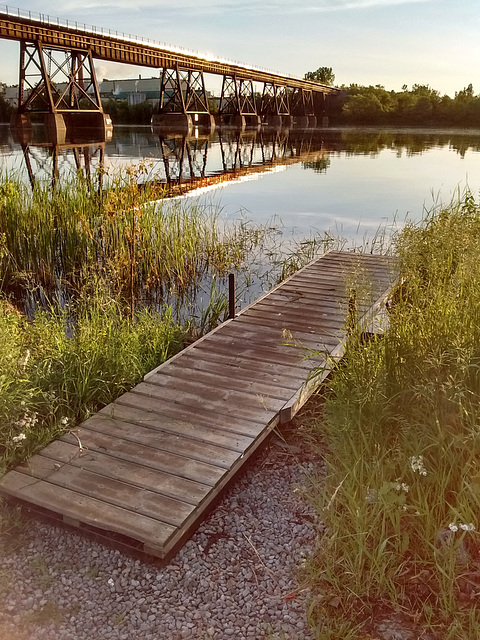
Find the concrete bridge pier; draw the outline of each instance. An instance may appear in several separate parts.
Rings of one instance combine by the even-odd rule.
[[[67,127],[66,118],[62,114],[54,113],[49,113],[44,116],[44,126],[47,139],[52,141],[55,144],[65,144],[67,137]]]
[[[219,115],[218,120],[219,126],[226,127],[242,131],[246,129],[246,117],[243,115],[235,113],[226,113]]]
[[[284,120],[285,116],[274,114],[268,114],[265,118],[263,123],[265,127],[276,129],[284,128],[289,125],[284,125]]]
[[[193,128],[193,124],[191,116],[189,114],[168,112],[166,113],[161,113],[153,114],[151,121],[152,126],[156,128],[173,131],[187,135],[191,135]]]
[[[214,116],[209,113],[196,113],[192,114],[188,114],[191,116],[193,127],[199,127],[203,132],[213,133],[216,125]]]

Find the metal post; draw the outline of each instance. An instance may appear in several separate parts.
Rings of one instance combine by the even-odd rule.
[[[230,273],[228,277],[229,285],[229,319],[235,318],[235,277],[233,273]]]

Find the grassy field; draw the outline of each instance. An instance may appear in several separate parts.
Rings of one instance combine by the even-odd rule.
[[[312,592],[309,615],[319,640],[379,638],[375,624],[383,619],[396,620],[416,638],[435,638],[439,640],[470,640],[480,637],[480,563],[479,533],[480,493],[480,206],[469,193],[460,202],[430,213],[420,225],[409,225],[395,237],[392,249],[398,256],[403,283],[396,292],[389,314],[389,326],[382,338],[369,339],[354,333],[348,343],[346,356],[325,390],[325,410],[315,423],[327,463],[328,477],[313,479],[308,493],[326,527],[302,577]]]

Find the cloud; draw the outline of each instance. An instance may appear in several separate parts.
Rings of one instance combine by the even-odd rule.
[[[294,3],[290,0],[271,0],[260,3],[256,0],[203,0],[199,4],[198,0],[176,0],[174,7],[170,0],[124,0],[68,0],[64,3],[52,3],[52,9],[61,17],[67,13],[77,15],[81,19],[82,13],[91,9],[98,11],[105,9],[123,10],[138,14],[146,10],[153,9],[159,17],[163,11],[168,14],[178,14],[187,11],[191,14],[202,15],[213,13],[237,13],[266,14],[270,13],[283,14],[318,13],[376,8],[387,8],[391,6],[406,4],[434,2],[434,0],[308,0],[300,4]]]

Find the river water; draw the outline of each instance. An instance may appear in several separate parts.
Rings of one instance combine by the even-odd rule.
[[[65,144],[56,146],[43,138],[43,128],[35,129],[29,140],[18,140],[7,126],[0,126],[0,160],[2,169],[22,176],[26,180],[30,179],[51,180],[54,164],[61,179],[76,170],[76,157],[81,167],[95,169],[102,156],[108,175],[128,166],[147,162],[144,177],[169,183],[176,194],[183,193],[213,203],[228,220],[242,217],[257,223],[283,226],[284,236],[298,239],[328,232],[358,245],[373,237],[381,227],[402,226],[406,219],[419,220],[425,212],[440,202],[446,203],[467,187],[477,196],[480,189],[480,130],[451,130],[348,128],[330,128],[299,132],[293,130],[253,132],[216,131],[211,137],[195,133],[188,138],[163,134],[146,127],[115,127],[111,140],[104,142],[87,140],[93,144]]]

